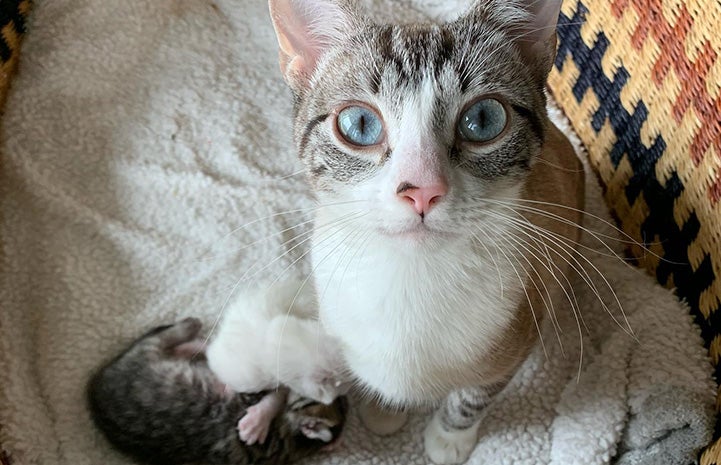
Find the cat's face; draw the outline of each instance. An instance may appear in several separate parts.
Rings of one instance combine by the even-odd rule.
[[[335,216],[354,215],[356,225],[395,239],[466,236],[471,227],[484,219],[488,206],[483,200],[516,198],[542,144],[546,122],[543,83],[550,64],[552,41],[543,24],[550,20],[518,3],[494,1],[480,3],[467,15],[454,22],[441,25],[374,25],[359,19],[348,7],[328,0],[282,0],[270,2],[281,45],[281,67],[296,96],[295,137],[307,174],[322,204],[335,206]]]

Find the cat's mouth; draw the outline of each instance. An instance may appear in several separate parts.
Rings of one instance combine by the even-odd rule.
[[[454,234],[450,232],[431,227],[425,222],[419,222],[410,226],[396,227],[398,228],[382,227],[378,228],[379,232],[383,235],[408,241],[421,242],[434,239],[449,238],[453,236]]]

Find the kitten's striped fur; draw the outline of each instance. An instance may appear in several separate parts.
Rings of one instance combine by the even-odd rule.
[[[92,378],[88,386],[89,406],[94,422],[114,447],[142,463],[160,465],[175,465],[196,463],[226,465],[283,465],[304,457],[326,446],[339,435],[344,425],[346,409],[345,399],[339,398],[329,406],[291,394],[287,404],[272,422],[268,436],[263,443],[246,444],[239,439],[238,423],[252,407],[264,398],[264,393],[235,393],[228,391],[208,368],[203,354],[197,352],[202,346],[199,319],[188,318],[174,325],[160,327],[139,338],[124,352],[99,370]],[[272,395],[284,396],[283,391]]]

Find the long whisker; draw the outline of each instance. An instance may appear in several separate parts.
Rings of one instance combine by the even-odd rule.
[[[359,218],[366,215],[368,212],[354,212],[342,216],[338,219],[333,221],[329,224],[316,227],[314,231],[316,234],[320,231],[329,229],[338,226],[342,226]],[[289,249],[284,253],[278,256],[258,270],[252,275],[246,278],[248,280],[252,279],[259,273],[270,267],[275,262],[281,258],[307,242],[313,240],[314,236],[310,234],[309,236]],[[285,273],[288,270],[311,252],[311,248],[310,248],[302,254],[282,270],[271,283],[271,285],[278,281]],[[341,230],[337,230],[330,235],[322,238],[318,241],[317,246],[325,242],[337,234]]]
[[[292,312],[292,309],[298,297],[309,280],[310,280],[318,266],[323,263],[349,238],[352,233],[349,233],[344,239],[339,242],[313,267],[311,271],[302,282],[299,288],[295,294],[288,308],[282,325],[280,334],[276,360],[277,364],[277,374],[276,378],[280,384],[280,373],[281,345],[286,326],[289,318]],[[353,222],[351,221],[343,223],[342,227],[346,227]],[[365,213],[352,219],[355,221],[368,213]]]
[[[483,199],[483,200],[489,202],[494,202],[501,204],[511,205],[517,208],[522,208],[526,210],[558,221],[567,224],[576,226],[590,234],[608,249],[611,249],[598,237],[603,237],[621,243],[638,246],[656,258],[670,264],[689,266],[687,263],[676,262],[668,260],[652,251],[644,244],[638,241],[617,226],[605,219],[597,215],[572,207],[551,202],[526,199]],[[591,230],[566,218],[539,208],[535,208],[521,205],[515,202],[522,202],[563,209],[573,211],[598,221],[609,227],[627,239],[622,239],[597,232]],[[654,245],[652,241],[649,245]]]
[[[633,269],[624,258],[612,251],[611,253],[605,253],[586,245],[581,242],[574,240],[554,231],[544,228],[542,228],[548,235],[557,239],[562,240],[566,243],[572,245],[576,248],[583,249],[596,255],[610,258],[618,260]],[[517,212],[512,207],[503,207],[509,209],[515,213],[520,221],[538,228],[540,227],[527,220],[524,216]],[[479,210],[486,214],[491,215],[489,210],[485,209]],[[522,208],[519,210],[523,211]]]
[[[513,262],[508,255],[503,249],[502,247],[498,247],[498,249],[506,259],[512,268],[517,277],[526,296],[534,321],[539,337],[539,338],[545,357],[548,358],[548,353],[542,337],[542,333],[538,321],[530,296],[526,289],[524,281]],[[492,243],[495,243],[483,227],[479,227],[478,231],[485,235],[488,240]],[[478,241],[480,241],[478,237],[471,231],[472,236]]]
[[[316,220],[312,219],[301,222],[289,227],[243,245],[243,246],[227,251],[226,253],[237,253],[252,247],[258,244],[266,241],[274,237],[283,235],[284,234],[295,229],[308,224],[311,224]],[[210,256],[208,257],[195,259],[193,263],[216,260],[219,256]],[[313,232],[311,231],[306,231],[280,244],[281,246],[285,245],[299,237]]]
[[[318,311],[320,310],[320,303],[323,301],[331,282],[332,278],[335,274],[335,267],[332,273],[325,285],[322,292],[317,295],[317,299]],[[358,242],[362,242],[364,238],[368,237],[371,233],[370,231],[364,232],[361,228],[351,237],[349,237],[348,243],[356,244],[355,238],[361,237]],[[316,313],[316,340],[320,341],[320,334],[322,330],[321,323],[318,313]],[[345,273],[356,254],[354,253],[347,263],[343,274],[340,281],[339,285],[343,286]],[[353,247],[347,247],[346,249],[338,260],[338,267],[351,248],[355,248],[355,244]],[[315,286],[318,286],[317,281]]]
[[[519,248],[523,250],[537,260],[540,265],[549,272],[552,278],[562,287],[560,282],[551,268],[545,264],[540,255],[545,256],[543,251],[530,245],[529,241],[525,241],[510,235],[499,236],[499,239],[503,240],[515,249],[519,254],[529,265],[534,271],[544,289],[549,302],[546,306],[552,322],[558,337],[558,332],[562,331],[556,315],[555,309],[550,291],[543,278],[533,264]],[[537,286],[535,286],[539,291],[539,295],[543,300],[544,298]],[[559,343],[563,353],[563,347],[559,338]],[[530,241],[534,239],[529,236]],[[529,280],[533,281],[533,277]],[[508,243],[513,241],[513,244]]]
[[[249,274],[257,262],[250,266],[246,271],[236,282],[221,306],[220,310],[217,315],[205,339],[205,344],[209,341],[221,319],[231,299],[241,282],[251,279],[256,275],[269,267],[278,260],[306,242],[312,239],[312,236],[303,240],[272,260],[249,277]],[[343,216],[337,220],[325,225],[317,226],[316,231],[329,228],[339,224],[343,224],[344,221],[349,221],[354,215],[358,215],[359,212],[354,212]],[[286,270],[305,255],[304,253],[301,257],[289,265]],[[366,213],[361,212],[361,216]]]
[[[561,288],[569,303],[578,329],[579,339],[579,362],[577,374],[577,380],[579,380],[582,372],[584,353],[584,343],[582,327],[585,328],[587,333],[590,333],[588,327],[583,319],[578,301],[572,285],[569,279],[557,264],[553,260],[549,252],[550,249],[559,255],[559,252],[549,248],[542,240],[528,237],[532,241],[524,240],[521,236],[517,239],[521,240],[534,250],[538,250],[537,246],[532,245],[531,242],[535,242],[543,246],[548,260],[548,265],[556,271],[549,271]],[[564,280],[567,286],[564,286],[557,277],[556,270]]]
[[[281,212],[277,212],[266,216],[257,218],[242,225],[235,228],[218,239],[217,242],[221,242],[236,233],[248,227],[263,221],[272,219],[286,215],[300,213],[313,213],[324,208],[326,208],[343,205],[365,202],[364,200],[354,200],[350,201],[346,201],[327,204],[323,204],[315,205],[310,207],[294,209]]]
[[[341,286],[343,282],[348,269],[353,260],[358,256],[358,252],[361,248],[357,248],[353,254],[347,262],[345,267],[340,281]],[[337,268],[337,266],[333,271],[329,277],[323,290],[323,293],[318,296],[320,302],[324,298],[326,294],[334,275]],[[364,239],[369,237],[372,233],[372,231],[365,231],[359,230],[356,235],[353,236],[353,239],[359,236],[363,238],[359,243],[362,243]],[[342,256],[338,260],[338,267],[340,265],[347,254],[351,249],[351,247],[347,247]]]
[[[563,240],[581,249],[584,249],[594,254],[619,260],[627,265],[630,269],[636,269],[628,264],[628,260],[618,254],[603,241],[597,237],[595,238],[611,253],[605,253],[603,252],[588,246],[579,241],[577,241],[550,230],[546,229],[547,233]],[[524,218],[526,222],[533,223],[525,219],[524,215],[520,214],[517,210],[523,211],[527,211],[525,206],[520,205],[516,205],[509,203],[495,203],[502,208],[508,209],[512,211],[520,218]],[[486,208],[476,208],[471,210],[487,214],[492,210]],[[565,224],[577,226],[583,229],[583,227],[569,219]],[[530,213],[542,215],[541,213],[534,211]],[[593,232],[589,232],[589,234],[593,234]]]
[[[567,244],[562,240],[563,236],[555,238],[544,228],[538,226],[530,222],[521,216],[517,219],[497,212],[495,213],[514,223],[521,228],[535,232],[548,240],[552,243],[560,247],[568,253],[568,257],[576,263],[577,267],[568,262],[572,267],[586,283],[596,295],[600,303],[616,324],[629,335],[635,338],[634,334],[619,298],[608,281],[596,266],[583,254],[572,246]],[[625,326],[620,323],[603,300],[599,292],[590,276],[585,270],[582,264],[572,255],[575,254],[592,267],[604,282],[614,299],[624,319]],[[557,255],[565,260],[563,256],[556,251]]]
[[[548,246],[541,239],[531,236],[528,232],[519,231],[530,240],[525,240],[520,237],[514,239],[524,243],[532,249],[544,255],[548,260],[548,266],[541,263],[549,272],[554,279],[558,284],[568,300],[576,322],[579,334],[579,343],[580,347],[579,358],[579,367],[577,376],[580,380],[584,353],[583,336],[581,325],[588,331],[588,329],[584,322],[580,313],[580,308],[572,286],[569,280],[562,271],[553,261],[550,255]],[[554,270],[558,271],[565,281],[567,286],[563,285],[556,274]],[[544,246],[545,253],[544,254],[537,245]],[[499,219],[508,223],[508,218],[499,217]],[[522,247],[530,253],[533,253],[525,247]],[[556,321],[557,326],[560,330],[560,324]],[[557,251],[550,249],[551,250],[560,255]],[[539,244],[533,246],[533,243]],[[509,235],[508,238],[513,237]]]
[[[479,240],[477,237],[478,242],[484,249],[487,254],[496,268],[497,271],[500,290],[500,298],[503,299],[504,293],[504,286],[501,271],[499,264],[497,260],[498,256],[497,252],[496,257],[491,253],[489,249],[484,242]]]
[[[262,180],[267,183],[268,183],[286,180],[304,173],[306,172],[306,169],[304,168],[289,174],[280,177],[274,178],[269,178]]]
[[[529,280],[536,290],[544,305],[548,313],[558,341],[561,353],[565,356],[562,340],[559,332],[561,329],[557,319],[551,293],[537,269],[527,257],[519,250],[519,246],[529,253],[540,262],[542,262],[538,256],[510,235],[506,236],[499,235],[498,239],[504,242],[514,249],[517,253],[528,265],[533,271],[538,278],[545,291],[546,297],[542,292],[531,275],[523,264],[519,262],[519,265],[525,270]],[[514,242],[519,245],[511,243]]]

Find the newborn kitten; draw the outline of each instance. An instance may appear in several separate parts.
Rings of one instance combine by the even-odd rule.
[[[270,0],[270,11],[279,42],[281,72],[293,92],[295,114],[294,135],[297,148],[319,202],[312,251],[315,284],[319,292],[319,316],[326,332],[340,341],[345,360],[353,376],[384,403],[400,406],[443,402],[425,432],[425,449],[435,463],[465,462],[476,442],[480,414],[493,395],[504,388],[537,341],[537,328],[544,313],[571,309],[567,275],[579,265],[575,253],[583,204],[583,171],[570,143],[547,118],[544,85],[555,54],[555,28],[561,0],[479,0],[460,18],[444,24],[383,24],[356,10],[357,2],[337,0]],[[365,414],[367,426],[388,432],[387,417]]]
[[[336,341],[324,333],[317,319],[317,306],[312,285],[290,279],[273,285],[239,292],[233,304],[226,309],[224,317],[206,351],[209,366],[222,382],[237,392],[257,392],[285,385],[300,395],[328,404],[348,390],[349,383],[345,381],[343,359]]]
[[[157,328],[137,340],[124,352],[102,368],[90,381],[88,388],[89,406],[94,422],[116,448],[143,463],[163,465],[198,463],[234,465],[255,464],[284,464],[306,456],[326,446],[340,435],[343,426],[347,407],[343,398],[330,405],[324,405],[291,393],[286,406],[287,390],[256,394],[231,393],[210,371],[201,350],[204,342],[198,338],[201,325],[199,319],[189,318],[174,325]]]

